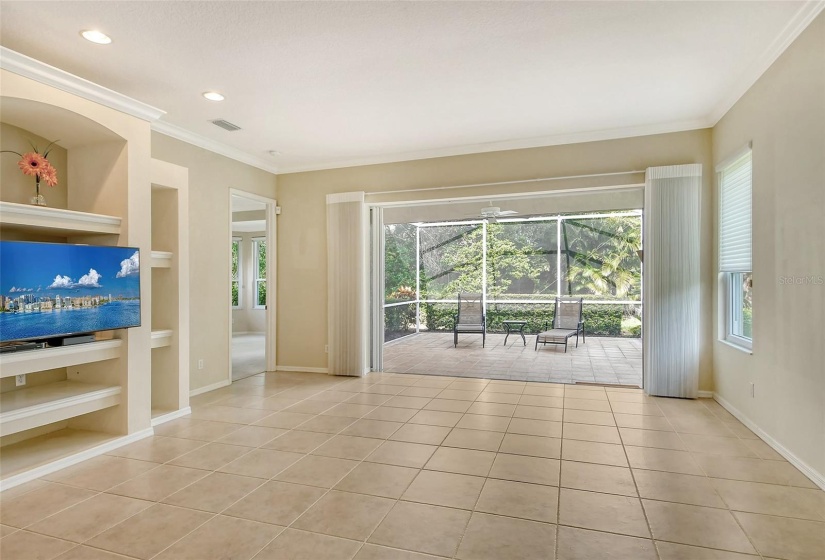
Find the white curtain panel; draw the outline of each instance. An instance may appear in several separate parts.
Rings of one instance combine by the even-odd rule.
[[[360,376],[366,374],[366,275],[365,271],[366,217],[363,192],[327,195],[328,311],[328,372],[333,375]]]
[[[699,362],[700,274],[700,205],[702,174],[702,164],[692,164],[648,168],[646,174],[644,234],[644,321],[643,325],[644,347],[644,390],[652,395],[687,398],[696,398],[698,393]]]

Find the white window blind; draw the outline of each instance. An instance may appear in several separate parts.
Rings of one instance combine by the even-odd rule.
[[[720,243],[719,262],[720,272],[752,272],[752,153],[749,148],[745,153],[719,170],[721,198],[720,203],[720,220],[719,237]]]

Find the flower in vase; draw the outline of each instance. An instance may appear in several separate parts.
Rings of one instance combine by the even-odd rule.
[[[22,154],[18,152],[10,150],[2,150],[2,153],[12,153],[19,156],[18,166],[24,175],[35,177],[39,195],[39,185],[41,181],[52,187],[58,184],[57,174],[56,170],[47,159],[52,147],[56,144],[56,141],[48,144],[42,152],[30,141],[33,151]]]
[[[21,170],[25,175],[34,176],[41,176],[47,168],[51,166],[45,157],[36,152],[29,152],[22,155],[21,159],[19,160],[18,165]]]
[[[57,174],[56,170],[50,163],[46,162],[46,165],[39,175],[42,181],[46,183],[50,187],[54,187],[58,182],[57,178]]]

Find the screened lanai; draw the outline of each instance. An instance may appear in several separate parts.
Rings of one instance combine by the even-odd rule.
[[[642,377],[642,332],[641,261],[642,211],[630,211],[521,216],[491,220],[466,219],[454,221],[395,223],[384,226],[384,371],[572,383],[603,383],[640,386]],[[535,347],[536,333],[546,329],[552,320],[556,298],[581,298],[586,342],[572,343],[565,353],[562,346]],[[483,349],[481,335],[460,334],[454,347],[453,328],[459,292],[481,293],[488,335]],[[515,331],[506,336],[504,321],[523,321],[523,339],[518,324],[509,326]]]

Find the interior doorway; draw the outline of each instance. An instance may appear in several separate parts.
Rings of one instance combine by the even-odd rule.
[[[275,200],[233,189],[230,194],[230,226],[231,236],[230,267],[230,361],[229,368],[231,382],[275,369],[274,338],[274,276]]]
[[[382,278],[373,277],[373,326],[381,325],[381,333],[373,331],[373,366],[383,371],[563,383],[592,383],[640,387],[642,383],[642,249],[643,189],[636,187],[588,193],[557,193],[507,198],[385,206],[373,214],[373,224],[380,222],[380,234],[373,228],[373,268]],[[556,298],[580,300],[587,342],[566,346],[535,344],[537,334],[552,327]],[[457,345],[453,335],[459,292],[480,294],[487,332],[485,345],[481,334],[459,334]]]

